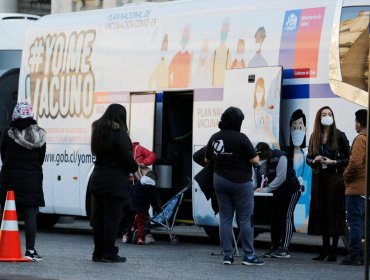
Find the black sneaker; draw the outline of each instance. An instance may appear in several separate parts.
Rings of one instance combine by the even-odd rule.
[[[122,263],[126,261],[126,257],[122,257],[117,255],[116,256],[110,257],[102,258],[102,262],[120,262]]]
[[[223,264],[228,265],[229,265],[233,264],[234,260],[235,259],[231,256],[225,255],[223,259]]]
[[[268,257],[266,258],[272,257],[272,252],[273,254],[276,250],[277,252],[277,249],[272,247],[273,248],[271,248],[266,252],[261,255],[264,257]]]
[[[359,256],[354,256],[348,255],[347,257],[343,259],[340,263],[342,265],[351,265],[358,266],[363,265],[363,260],[362,262]]]
[[[33,261],[41,261],[44,259],[35,251],[37,250],[26,250],[25,257],[32,260]]]
[[[265,264],[265,262],[261,260],[256,256],[254,255],[251,259],[246,256],[244,256],[242,263],[244,265],[258,265],[260,266]]]
[[[277,250],[271,254],[272,257],[277,258],[289,258],[291,257],[289,251],[285,249],[281,248]]]

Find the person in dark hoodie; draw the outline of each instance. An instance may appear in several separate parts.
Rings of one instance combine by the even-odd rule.
[[[244,114],[239,108],[233,107],[229,107],[223,112],[219,125],[220,131],[212,135],[208,142],[206,150],[206,160],[213,162],[214,175],[213,176],[214,187],[219,207],[220,223],[220,239],[221,245],[224,255],[223,264],[229,265],[234,262],[233,253],[233,248],[232,225],[235,211],[239,227],[241,240],[244,256],[242,264],[247,265],[264,265],[263,261],[256,257],[253,244],[254,238],[252,218],[254,207],[254,187],[252,181],[252,165],[258,165],[259,158],[252,144],[247,136],[240,132]]]
[[[42,167],[44,160],[46,148],[46,134],[44,130],[38,126],[33,118],[32,106],[26,102],[18,102],[14,109],[9,129],[4,131],[1,141],[1,159],[3,163],[1,170],[0,197],[0,201],[3,209],[8,190],[14,190],[16,207],[19,219],[24,221],[25,228],[26,250],[25,257],[35,261],[41,261],[42,257],[35,251],[35,245],[37,226],[37,215],[39,211],[39,207],[45,206],[44,197],[42,186],[43,180],[43,172]]]
[[[129,173],[133,173],[137,171],[138,165],[133,157],[132,144],[128,134],[128,130],[126,122],[127,115],[125,107],[119,104],[110,104],[104,114],[92,124],[91,150],[96,159],[94,169],[90,179],[89,187],[92,195],[92,217],[93,237],[95,245],[92,258],[93,262],[125,262],[126,258],[118,255],[119,249],[115,244],[120,224],[122,209],[128,202]]]

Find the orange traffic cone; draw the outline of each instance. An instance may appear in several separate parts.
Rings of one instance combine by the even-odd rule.
[[[32,260],[22,257],[20,242],[16,209],[14,191],[8,191],[4,209],[2,222],[0,232],[0,262],[28,262]]]

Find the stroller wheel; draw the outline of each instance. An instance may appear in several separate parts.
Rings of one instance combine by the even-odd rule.
[[[170,244],[173,245],[177,245],[178,243],[178,238],[175,236],[173,236],[170,241]]]

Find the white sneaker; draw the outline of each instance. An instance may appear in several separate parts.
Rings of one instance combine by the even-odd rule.
[[[128,234],[123,234],[122,241],[123,243],[127,243],[128,236],[126,235]]]
[[[148,233],[150,234],[146,234],[145,237],[145,244],[155,243],[154,236],[153,238],[152,234]]]

